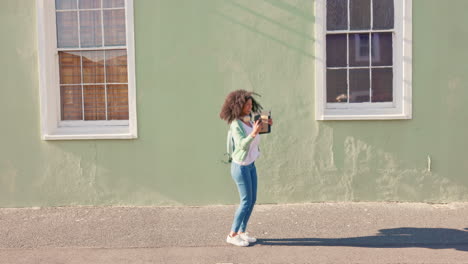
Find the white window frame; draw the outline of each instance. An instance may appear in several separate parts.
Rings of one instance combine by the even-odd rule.
[[[394,0],[394,20],[393,51],[393,102],[377,103],[327,103],[326,92],[326,16],[326,0],[315,0],[315,30],[314,34],[315,38],[315,116],[316,120],[373,120],[396,119],[412,119],[412,0]],[[341,33],[367,33],[373,31],[367,30],[345,30]]]
[[[86,139],[130,139],[137,138],[136,90],[135,75],[134,34],[133,4],[133,0],[125,0],[126,26],[127,72],[128,72],[128,98],[129,120],[87,121],[62,121],[60,113],[59,61],[57,46],[56,21],[55,0],[36,0],[37,14],[38,38],[38,50],[39,72],[40,100],[41,138],[44,140],[63,140]]]

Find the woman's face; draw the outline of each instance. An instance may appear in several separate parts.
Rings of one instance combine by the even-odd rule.
[[[249,115],[252,109],[252,99],[248,99],[244,105],[242,111],[242,115]]]

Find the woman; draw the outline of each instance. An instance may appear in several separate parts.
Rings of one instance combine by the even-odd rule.
[[[226,242],[238,246],[247,246],[251,243],[256,243],[256,238],[249,236],[246,230],[247,224],[255,203],[257,195],[257,175],[254,161],[259,157],[260,153],[258,148],[260,140],[261,120],[255,122],[251,122],[252,112],[256,113],[261,111],[262,107],[253,97],[256,93],[250,92],[243,90],[237,90],[229,94],[225,100],[220,114],[220,118],[226,121],[230,126],[230,130],[234,144],[234,150],[232,154],[231,175],[237,186],[240,197],[240,205],[236,212],[230,233],[227,237]],[[273,121],[269,118],[269,125]]]

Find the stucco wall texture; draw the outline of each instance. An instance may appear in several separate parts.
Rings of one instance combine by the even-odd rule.
[[[402,201],[435,202],[468,201],[467,122],[466,99],[468,95],[468,36],[467,19],[468,0],[413,0],[413,119],[386,121],[314,121],[314,21],[312,0],[260,0],[256,1],[212,0],[134,0],[135,24],[137,104],[139,138],[134,140],[100,140],[46,141],[40,140],[40,128],[36,7],[34,0],[3,0],[0,4],[0,33],[2,37],[0,53],[0,78],[2,82],[0,105],[2,119],[0,143],[0,207],[91,205],[190,205],[231,204],[239,202],[237,192],[224,157],[227,126],[217,117],[225,96],[229,91],[242,88],[263,94],[260,100],[266,109],[271,109],[275,124],[271,135],[262,136],[262,155],[256,164],[259,172],[259,203],[293,203],[331,201]]]

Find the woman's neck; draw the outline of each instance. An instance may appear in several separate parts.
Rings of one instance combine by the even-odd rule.
[[[239,117],[240,120],[245,123],[249,123],[251,119],[250,115],[247,115]]]

